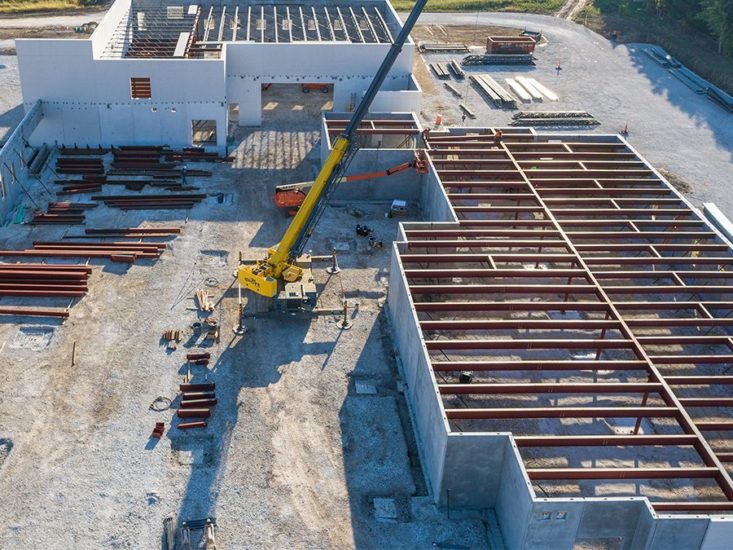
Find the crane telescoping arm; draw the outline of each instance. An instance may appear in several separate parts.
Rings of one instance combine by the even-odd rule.
[[[298,280],[303,271],[295,265],[295,261],[302,251],[325,205],[325,201],[336,182],[346,170],[354,151],[353,139],[361,123],[400,53],[425,5],[428,0],[417,0],[409,16],[387,54],[374,78],[352,117],[346,129],[335,141],[332,149],[314,183],[279,244],[268,251],[267,259],[252,266],[243,266],[239,269],[238,278],[241,285],[264,296],[273,297],[277,294],[277,281],[282,278],[289,281]]]

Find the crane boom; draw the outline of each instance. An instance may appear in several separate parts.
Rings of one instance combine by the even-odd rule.
[[[329,194],[345,172],[356,149],[353,143],[353,139],[361,123],[400,53],[425,5],[428,0],[417,0],[411,12],[387,54],[369,87],[354,113],[344,132],[337,138],[314,183],[279,244],[269,250],[265,259],[249,266],[240,266],[238,273],[239,284],[265,297],[274,297],[278,292],[278,281],[294,282],[300,279],[304,271],[296,263],[322,212]]]

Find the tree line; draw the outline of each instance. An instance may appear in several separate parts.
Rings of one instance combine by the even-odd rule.
[[[733,56],[733,0],[644,0],[647,10],[661,17],[669,17],[681,22],[686,25],[697,28],[709,34],[717,41],[719,53],[725,53]]]

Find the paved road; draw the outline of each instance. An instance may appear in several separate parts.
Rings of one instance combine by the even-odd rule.
[[[70,15],[26,15],[17,17],[5,15],[0,16],[0,28],[37,28],[60,27],[72,27],[81,25],[90,22],[99,22],[107,11],[81,13]]]

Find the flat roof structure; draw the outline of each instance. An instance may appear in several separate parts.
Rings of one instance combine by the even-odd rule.
[[[423,207],[432,223],[405,223],[393,260],[390,303],[430,482],[439,502],[496,507],[506,539],[531,547],[527,533],[505,534],[524,511],[519,494],[529,494],[530,526],[539,502],[560,502],[564,515],[573,501],[646,498],[650,518],[670,514],[699,518],[733,513],[733,422],[730,415],[733,404],[733,256],[730,243],[620,136],[549,135],[514,127],[497,140],[493,129],[453,129],[426,136],[432,172],[423,195]]]

